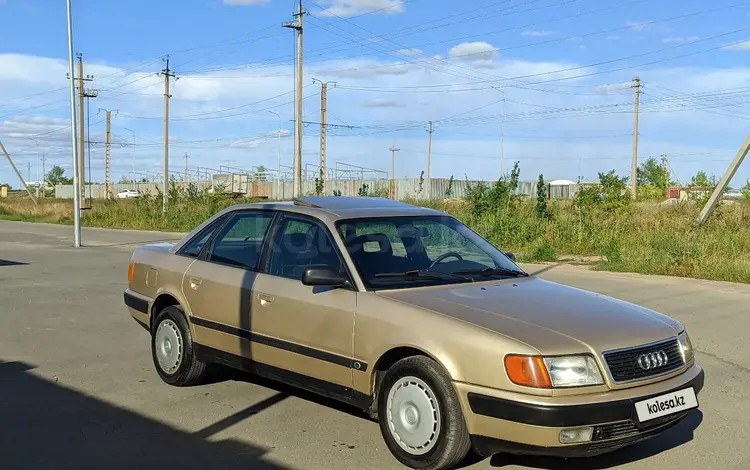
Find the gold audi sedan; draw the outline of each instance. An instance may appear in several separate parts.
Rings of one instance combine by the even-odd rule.
[[[500,452],[582,458],[610,451],[650,438],[673,426],[698,407],[697,396],[704,383],[704,371],[696,362],[685,326],[666,315],[616,299],[543,280],[521,270],[511,254],[503,253],[456,219],[441,212],[380,198],[304,197],[290,202],[236,205],[216,214],[177,243],[140,246],[132,254],[124,300],[132,317],[150,333],[153,362],[160,377],[169,385],[186,386],[200,383],[211,364],[223,364],[283,382],[353,405],[378,421],[384,441],[395,458],[409,468],[446,469],[460,464],[471,450],[485,457]]]

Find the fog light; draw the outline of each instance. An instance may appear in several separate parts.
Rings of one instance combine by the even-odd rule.
[[[564,444],[590,442],[593,435],[593,427],[582,427],[584,428],[566,429],[561,431],[559,435],[559,441]]]

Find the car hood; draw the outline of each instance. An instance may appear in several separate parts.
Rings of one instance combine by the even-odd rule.
[[[597,354],[608,350],[650,343],[672,337],[680,332],[681,326],[677,321],[655,311],[610,297],[533,277],[489,282],[385,291],[378,294],[406,303],[433,311],[498,333],[525,343],[545,354],[565,354],[588,351]]]

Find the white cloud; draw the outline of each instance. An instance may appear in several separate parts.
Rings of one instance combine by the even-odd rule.
[[[642,21],[638,22],[634,21],[626,21],[626,26],[636,31],[641,31],[647,28],[648,24],[647,23],[649,22]]]
[[[670,37],[662,39],[662,43],[673,44],[679,44],[693,42],[698,41],[700,38],[697,36],[689,36],[685,37]]]
[[[520,159],[523,180],[535,178],[542,171],[546,177],[576,179],[579,155],[586,178],[596,178],[596,172],[614,169],[628,175],[632,144],[632,76],[646,72],[631,70],[582,78],[575,77],[609,69],[583,66],[574,62],[544,62],[502,59],[491,44],[462,50],[476,60],[447,64],[427,56],[416,63],[355,59],[316,62],[305,70],[304,119],[318,121],[320,86],[311,84],[311,77],[339,82],[328,94],[329,121],[360,127],[355,129],[332,128],[327,142],[330,165],[338,161],[388,170],[389,160],[379,161],[381,150],[394,144],[401,148],[397,174],[417,177],[427,161],[423,122],[439,121],[433,140],[433,176],[496,177],[502,104],[485,106],[500,99],[499,93],[468,77],[456,76],[457,64],[475,69],[461,72],[485,80],[495,75],[508,96],[504,146],[507,166]],[[277,129],[281,128],[281,165],[292,164],[293,152],[294,68],[289,64],[258,69],[251,67],[184,76],[173,87],[171,134],[181,139],[171,141],[171,169],[180,172],[185,164],[179,156],[190,153],[190,167],[216,168],[223,160],[235,160],[234,166],[262,165],[275,169],[277,154]],[[40,154],[46,153],[49,164],[70,165],[70,133],[67,126],[67,61],[41,57],[0,55],[0,89],[14,91],[0,106],[0,135],[19,166],[36,165]],[[700,168],[721,175],[727,163],[710,160],[732,157],[745,136],[747,123],[741,118],[742,106],[725,107],[726,100],[658,100],[665,95],[647,94],[642,96],[640,151],[643,155],[667,153],[678,175],[687,179]],[[130,64],[116,67],[98,64],[91,58],[86,71],[98,77],[90,85],[101,90],[99,98],[92,101],[91,130],[93,141],[103,141],[103,115],[94,115],[99,107],[121,111],[112,121],[114,180],[131,170],[133,157],[138,171],[159,173],[162,148],[162,80],[154,75],[162,66],[159,62],[127,73]],[[649,86],[670,88],[673,96],[750,86],[750,68],[695,68],[648,69]],[[319,142],[316,125],[303,129],[303,163],[316,162]],[[93,144],[91,155],[94,180],[103,180],[104,145]],[[0,180],[13,180],[12,171],[0,165]],[[719,156],[706,158],[679,156],[707,151]],[[577,114],[559,109],[589,108],[598,110]],[[736,178],[747,179],[750,167],[741,169]],[[408,131],[393,131],[411,123],[416,127]],[[135,132],[137,144],[133,152],[131,131]],[[441,119],[460,114],[459,118],[440,123]],[[598,112],[599,106],[622,105]],[[459,60],[460,50],[446,56]],[[48,133],[34,142],[27,137]],[[738,116],[707,115],[711,111]],[[528,77],[516,80],[501,80],[505,77]]]
[[[362,106],[369,108],[390,108],[401,107],[406,106],[401,102],[396,100],[390,99],[373,99],[363,102]]]
[[[542,30],[532,30],[528,31],[524,31],[520,34],[524,36],[538,37],[542,37],[549,36],[554,34],[554,31]]]
[[[233,6],[242,5],[259,5],[268,3],[271,0],[223,0],[223,4]]]
[[[620,38],[620,36],[615,35],[611,35],[604,38],[607,40],[619,40]]]
[[[411,48],[409,49],[401,49],[394,51],[398,54],[414,57],[420,56],[424,53],[421,49]]]
[[[480,41],[476,42],[467,42],[459,44],[451,48],[448,52],[448,57],[461,60],[474,61],[492,59],[498,55],[498,49],[487,42]]]
[[[403,0],[328,0],[320,3],[329,6],[318,14],[321,16],[333,16],[348,17],[368,13],[391,14],[402,13],[404,10]]]
[[[750,39],[747,40],[739,41],[727,44],[722,47],[722,49],[726,50],[745,51],[750,50]]]

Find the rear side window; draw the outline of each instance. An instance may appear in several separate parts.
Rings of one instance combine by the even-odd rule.
[[[266,233],[273,218],[273,213],[240,213],[233,216],[222,228],[215,238],[211,250],[209,261],[247,269],[255,270],[258,265]]]
[[[220,217],[205,228],[184,246],[180,252],[181,255],[192,257],[198,257],[205,245],[217,229],[218,229],[225,218],[224,217]]]

